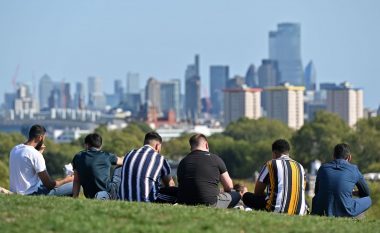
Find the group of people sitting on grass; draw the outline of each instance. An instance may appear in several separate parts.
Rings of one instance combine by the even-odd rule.
[[[160,154],[162,143],[162,137],[156,132],[146,133],[142,148],[132,150],[122,158],[111,153],[102,151],[102,139],[99,134],[93,133],[86,136],[84,142],[85,149],[74,156],[72,162],[74,173],[58,180],[52,179],[48,173],[43,155],[46,130],[42,125],[34,125],[30,128],[28,141],[14,147],[10,153],[9,167],[10,171],[10,191],[24,195],[50,195],[78,197],[82,187],[85,198],[102,198],[129,201],[142,202],[175,203],[187,205],[203,205],[221,208],[233,208],[240,202],[242,206],[256,210],[263,210],[294,215],[306,215],[309,209],[306,202],[305,191],[306,182],[304,167],[289,156],[290,146],[286,140],[280,139],[273,142],[272,147],[272,157],[262,168],[255,185],[254,192],[248,192],[244,186],[234,186],[225,164],[220,157],[210,152],[207,138],[202,134],[195,134],[189,138],[190,152],[180,162],[177,169],[177,188],[171,174],[171,169],[167,160]],[[368,186],[357,166],[350,164],[352,157],[349,145],[341,143],[335,146],[332,161],[322,165],[318,171],[315,188],[315,196],[312,202],[312,214],[341,217],[352,217],[359,216],[371,206],[371,200]],[[111,172],[114,165],[116,166],[111,177]],[[353,192],[356,185],[357,191]],[[359,196],[354,199],[353,195]]]

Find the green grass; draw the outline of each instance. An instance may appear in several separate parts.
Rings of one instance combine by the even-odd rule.
[[[227,210],[202,207],[193,207],[165,205],[161,204],[132,203],[117,201],[103,201],[40,196],[38,197],[11,195],[0,195],[0,232],[101,232],[163,232],[167,233],[172,232],[268,232],[345,232],[377,232],[380,227],[380,221],[373,218],[367,218],[361,221],[347,218],[332,218],[309,216],[291,216],[257,211],[247,212],[234,209]]]

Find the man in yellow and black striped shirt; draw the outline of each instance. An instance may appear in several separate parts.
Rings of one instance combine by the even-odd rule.
[[[255,193],[245,193],[243,197],[243,201],[245,205],[251,208],[264,210],[281,213],[286,213],[290,215],[302,215],[306,214],[307,207],[305,199],[305,174],[304,169],[301,164],[293,160],[289,157],[290,145],[286,140],[278,139],[272,145],[272,160],[268,161],[263,167],[257,180],[255,186]],[[267,194],[265,194],[265,189],[267,189]]]

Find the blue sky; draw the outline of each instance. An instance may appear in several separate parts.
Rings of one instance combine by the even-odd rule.
[[[40,0],[30,1],[14,0],[10,1],[0,0],[0,95],[12,89],[12,78],[18,65],[19,69],[17,81],[29,83],[37,82],[42,75],[46,73],[56,80],[64,80],[72,82],[80,80],[85,82],[90,75],[102,77],[105,91],[112,92],[112,79],[125,79],[127,71],[140,73],[142,86],[150,76],[163,80],[178,78],[183,79],[186,66],[193,62],[195,52],[200,54],[202,82],[202,95],[208,95],[208,86],[209,66],[217,64],[230,65],[230,75],[244,75],[249,64],[253,63],[258,66],[261,60],[268,57],[268,32],[275,29],[278,22],[299,22],[301,26],[303,65],[312,59],[316,65],[318,82],[336,82],[349,81],[356,87],[364,88],[365,105],[376,109],[380,102],[380,75],[378,71],[380,48],[380,32],[378,24],[380,20],[380,1],[374,0],[357,1],[353,0],[271,0],[267,1],[245,0],[228,1],[224,0],[203,0],[179,1],[171,0],[153,1],[141,0],[137,1],[117,0],[73,0],[59,1]]]

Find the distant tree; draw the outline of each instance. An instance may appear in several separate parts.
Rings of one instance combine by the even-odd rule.
[[[189,139],[191,136],[191,134],[184,133],[180,137],[171,139],[171,140],[164,142],[162,148],[162,154],[167,158],[174,160],[178,160],[182,158],[190,152]]]
[[[304,165],[308,165],[312,161],[316,159],[326,162],[332,159],[332,154],[334,146],[339,143],[346,142],[352,133],[352,130],[338,115],[323,111],[321,111],[316,113],[314,121],[307,123],[299,130],[295,133],[291,140],[294,148],[294,158],[301,162]]]
[[[353,156],[353,162],[358,164],[361,169],[366,172],[380,172],[380,116],[375,118],[363,119],[357,122],[355,129],[355,133],[349,138],[349,142],[352,150]]]

